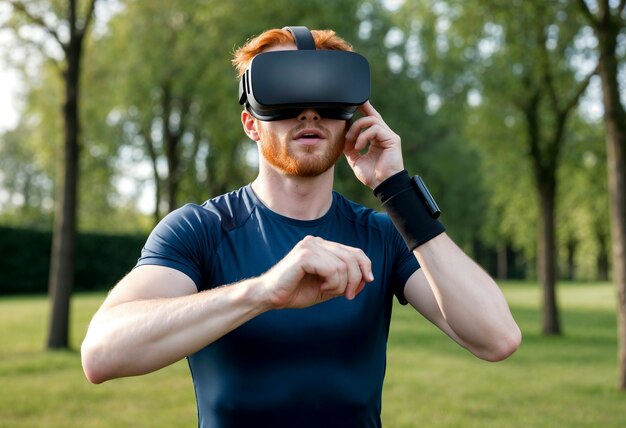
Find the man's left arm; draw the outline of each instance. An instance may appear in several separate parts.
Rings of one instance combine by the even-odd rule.
[[[446,233],[443,233],[419,246],[413,251],[421,266],[407,281],[404,291],[405,298],[417,310],[457,342],[478,357],[488,361],[499,361],[505,359],[517,349],[521,341],[521,333],[513,318],[505,298],[495,281],[477,264],[458,247]]]
[[[516,350],[521,340],[521,333],[512,316],[503,294],[493,279],[455,244],[446,233],[436,232],[436,236],[420,241],[413,252],[422,267],[408,279],[404,292],[408,302],[458,343],[482,359],[496,361],[506,358]],[[357,178],[364,184],[374,189],[386,180],[404,170],[400,137],[392,131],[372,105],[368,102],[359,107],[364,116],[355,121],[346,133],[344,153]]]

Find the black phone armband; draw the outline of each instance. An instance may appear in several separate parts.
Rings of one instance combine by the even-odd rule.
[[[380,183],[374,190],[374,195],[379,199],[396,228],[403,238],[410,251],[445,231],[445,227],[438,219],[441,213],[437,205],[420,176],[410,177],[407,171],[403,170]]]

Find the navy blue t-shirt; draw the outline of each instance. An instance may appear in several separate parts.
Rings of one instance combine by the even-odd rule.
[[[200,291],[261,275],[277,263],[305,236],[311,235],[362,249],[372,262],[373,281],[352,301],[341,297],[304,309],[273,310],[259,315],[188,358],[197,400],[199,425],[203,427],[379,427],[382,389],[386,363],[386,346],[394,293],[404,305],[403,289],[407,280],[419,267],[414,255],[408,251],[402,239],[387,216],[356,204],[334,192],[332,206],[321,218],[309,221],[296,220],[274,213],[260,201],[249,186],[197,205],[187,205],[169,214],[153,231],[147,241],[137,265],[161,265],[176,269],[188,275]]]

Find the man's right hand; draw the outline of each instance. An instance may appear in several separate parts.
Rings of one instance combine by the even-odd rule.
[[[362,250],[312,236],[307,236],[294,247],[285,257],[271,269],[259,278],[265,286],[270,305],[274,308],[304,308],[342,295],[351,301],[362,291],[366,283],[374,280],[371,270],[371,261]]]

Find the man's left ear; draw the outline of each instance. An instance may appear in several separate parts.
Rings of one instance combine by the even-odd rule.
[[[257,129],[256,119],[246,110],[243,110],[241,114],[241,121],[245,132],[248,137],[254,141],[259,141],[260,138]]]

